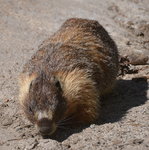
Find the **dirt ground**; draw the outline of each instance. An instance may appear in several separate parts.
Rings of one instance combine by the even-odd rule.
[[[102,102],[102,116],[100,121],[94,124],[88,126],[71,129],[58,130],[54,136],[49,139],[42,139],[35,129],[21,114],[18,102],[18,89],[17,80],[18,76],[21,71],[24,64],[38,48],[37,48],[40,43],[54,33],[67,18],[74,17],[78,17],[98,20],[105,28],[116,42],[121,55],[128,55],[129,59],[136,64],[141,64],[134,62],[148,55],[149,57],[149,4],[148,0],[63,0],[0,0],[0,150],[30,150],[34,149],[39,150],[68,150],[66,149],[75,150],[96,150],[120,149],[129,150],[149,150],[149,82],[146,78],[149,78],[149,62],[141,63],[144,65],[139,65],[131,66],[133,69],[138,70],[138,73],[132,71],[132,72],[121,77],[120,76],[116,87],[112,94],[104,98]]]

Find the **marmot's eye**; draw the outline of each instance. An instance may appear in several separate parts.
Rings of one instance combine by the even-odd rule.
[[[33,113],[33,111],[31,107],[29,105],[28,111],[31,113]]]
[[[57,80],[55,84],[57,88],[61,88],[60,82]]]
[[[29,113],[34,113],[36,106],[37,105],[35,100],[31,100],[29,104],[28,105],[28,109]]]
[[[61,85],[59,81],[57,80],[55,84],[56,87],[61,91],[62,91]]]

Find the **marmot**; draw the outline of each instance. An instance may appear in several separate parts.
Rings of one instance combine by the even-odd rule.
[[[100,96],[110,91],[113,87],[118,71],[118,51],[116,45],[107,32],[97,21],[78,18],[72,18],[65,21],[58,31],[42,44],[39,49],[25,65],[19,78],[20,88],[20,93],[19,95],[20,103],[26,116],[31,122],[37,126],[41,135],[50,135],[54,133],[60,122],[72,116],[74,123],[90,123],[96,120],[100,114]]]

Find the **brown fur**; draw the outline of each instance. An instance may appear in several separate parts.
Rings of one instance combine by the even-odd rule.
[[[23,104],[23,100],[24,100],[26,95],[28,94],[31,81],[32,81],[38,76],[35,74],[33,74],[29,76],[25,76],[24,74],[21,74],[19,78],[19,87],[21,87],[19,93],[19,98],[21,105]]]
[[[56,75],[61,82],[63,86],[64,97],[66,97],[67,98],[68,108],[66,112],[65,111],[65,116],[69,116],[69,115],[74,113],[77,115],[78,112],[79,116],[74,119],[78,122],[78,121],[83,123],[84,122],[90,122],[97,118],[98,114],[98,105],[99,101],[98,97],[99,93],[98,94],[96,87],[95,89],[95,84],[93,80],[91,80],[89,76],[90,76],[85,70],[77,69],[72,70],[74,71],[68,72],[58,72],[57,75]],[[84,111],[81,112],[80,107],[83,107]],[[77,118],[80,116],[81,116],[81,118]]]
[[[75,115],[75,121],[83,123],[91,122],[98,118],[99,114],[100,102],[100,96],[106,93],[111,90],[114,84],[117,75],[118,69],[118,55],[117,48],[114,42],[110,37],[103,27],[96,21],[76,18],[73,18],[66,21],[56,33],[47,40],[40,45],[39,49],[26,65],[24,67],[20,80],[20,102],[24,109],[29,102],[30,104],[30,99],[26,96],[30,93],[29,88],[32,81],[41,76],[42,71],[45,77],[41,78],[43,86],[39,85],[39,88],[37,91],[40,98],[40,103],[44,110],[45,94],[40,97],[40,93],[41,89],[44,85],[44,83],[48,85],[49,83],[49,90],[55,93],[59,92],[62,99],[67,103],[66,107],[64,111],[59,119],[65,118],[73,114]],[[62,93],[55,88],[56,80],[59,81],[62,91]],[[51,98],[48,100],[55,98],[55,96],[51,94]],[[36,98],[34,101],[38,101]]]

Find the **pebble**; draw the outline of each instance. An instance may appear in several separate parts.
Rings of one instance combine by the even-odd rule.
[[[93,124],[91,125],[90,126],[91,129],[95,128],[95,124]]]
[[[4,126],[10,126],[13,122],[13,120],[9,119],[11,120],[4,120],[2,124]]]

